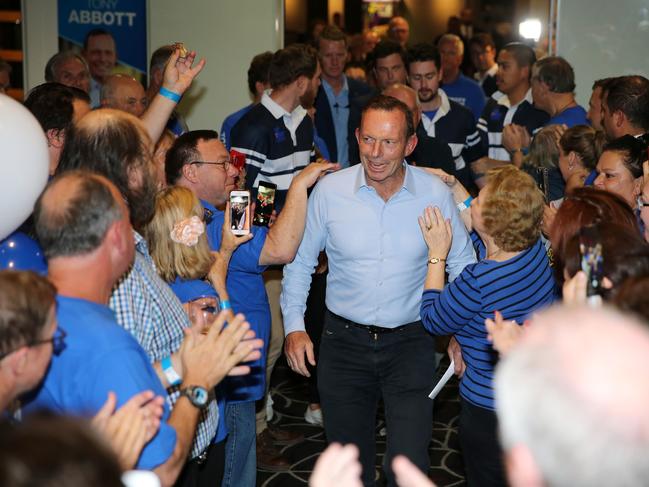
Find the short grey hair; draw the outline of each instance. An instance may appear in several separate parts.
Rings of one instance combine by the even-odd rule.
[[[44,75],[47,82],[58,82],[58,69],[61,64],[70,59],[75,59],[81,62],[85,68],[85,69],[89,74],[89,67],[86,60],[80,55],[72,51],[63,51],[56,54],[49,59],[45,67],[45,71]]]
[[[496,404],[502,445],[506,451],[521,443],[529,449],[546,485],[553,487],[604,485],[629,486],[645,485],[649,476],[649,417],[647,413],[649,370],[646,354],[649,347],[649,331],[638,321],[611,309],[600,309],[556,307],[537,317],[524,340],[501,361],[495,375]],[[601,400],[597,390],[604,387],[611,400]],[[618,400],[625,402],[623,412],[616,410]],[[630,415],[628,407],[636,407]],[[603,378],[596,373],[604,371]]]
[[[85,171],[68,171],[54,178],[36,202],[34,216],[36,233],[45,255],[48,259],[58,257],[83,255],[91,252],[100,247],[109,229],[114,222],[123,219],[122,210],[110,189],[110,184],[107,179],[97,174]],[[61,182],[71,179],[76,183],[70,192],[54,201],[47,196]]]
[[[450,42],[454,43],[458,46],[459,50],[459,54],[461,57],[464,53],[464,43],[460,37],[454,34],[448,33],[441,36],[438,41],[437,45],[438,49],[440,45],[444,43]]]

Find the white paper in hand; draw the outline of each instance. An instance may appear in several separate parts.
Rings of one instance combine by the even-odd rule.
[[[454,361],[452,358],[449,366],[442,377],[428,396],[431,400],[435,398],[439,393],[443,387],[454,374]]]

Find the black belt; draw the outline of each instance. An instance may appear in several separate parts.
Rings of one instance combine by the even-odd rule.
[[[361,324],[345,318],[338,315],[329,310],[327,310],[330,315],[336,319],[344,323],[352,326],[356,328],[362,329],[367,331],[371,334],[387,334],[395,332],[402,330],[407,327],[420,324],[419,321],[409,323],[392,328],[382,327],[378,326]]]

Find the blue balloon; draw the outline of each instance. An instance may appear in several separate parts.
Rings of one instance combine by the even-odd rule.
[[[42,251],[38,243],[33,239],[27,235],[21,232],[14,232],[8,237],[0,242],[0,269],[23,270],[30,270],[43,275],[47,275],[47,264]]]

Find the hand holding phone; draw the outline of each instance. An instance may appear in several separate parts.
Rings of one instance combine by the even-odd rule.
[[[250,233],[250,195],[249,191],[232,191],[230,194],[230,222],[232,233],[235,235],[246,235]]]

